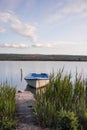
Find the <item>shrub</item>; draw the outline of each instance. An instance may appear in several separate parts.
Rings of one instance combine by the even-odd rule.
[[[78,124],[77,118],[75,114],[73,112],[69,112],[68,110],[68,112],[64,111],[60,111],[58,114],[58,120],[57,124],[58,126],[58,130],[77,130]]]

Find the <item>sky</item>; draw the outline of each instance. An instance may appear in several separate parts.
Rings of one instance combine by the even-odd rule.
[[[55,54],[62,55],[60,54],[73,55],[87,55],[87,0],[0,0],[0,53],[6,53],[27,54]]]

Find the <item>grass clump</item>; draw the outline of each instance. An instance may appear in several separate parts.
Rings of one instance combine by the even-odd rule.
[[[58,115],[57,124],[58,130],[77,130],[78,124],[77,118],[75,114],[72,112],[68,111],[68,112],[64,110],[65,111],[60,111]]]
[[[49,83],[46,87],[44,92],[42,91],[38,92],[36,96],[35,111],[35,115],[39,124],[42,126],[52,128],[52,127],[59,130],[75,130],[80,129],[78,130],[83,130],[87,129],[87,125],[86,124],[87,118],[86,114],[87,110],[87,84],[86,80],[82,79],[81,75],[78,76],[77,71],[76,73],[74,83],[71,78],[72,76],[71,74],[65,75],[63,74],[63,70],[59,70],[56,76],[55,77],[54,73],[50,75],[50,79]]]
[[[0,88],[0,126],[1,130],[8,130],[12,129],[13,125],[14,127],[16,123],[15,120],[15,114],[16,106],[16,102],[15,98],[16,90],[15,88],[11,88],[9,85],[5,84],[2,85],[1,83]]]

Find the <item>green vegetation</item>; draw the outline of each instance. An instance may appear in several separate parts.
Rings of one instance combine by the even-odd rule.
[[[9,88],[11,87],[6,84],[4,84],[2,85],[1,83],[0,88],[0,130],[8,130],[12,129],[13,125],[14,127],[16,123],[15,118],[15,114],[16,104],[15,95],[16,91],[15,88]]]
[[[59,70],[56,76],[55,77],[54,73],[50,75],[50,81],[48,85],[46,87],[44,92],[42,91],[41,91],[38,93],[37,94],[35,98],[36,98],[35,109],[34,107],[35,113],[34,111],[37,120],[39,124],[40,125],[44,127],[54,128],[58,130],[87,130],[87,81],[83,79],[81,75],[78,76],[77,71],[76,73],[74,83],[71,79],[72,74],[64,75],[63,70]]]

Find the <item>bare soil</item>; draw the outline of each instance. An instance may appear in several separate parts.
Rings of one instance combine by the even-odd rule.
[[[34,116],[34,107],[35,101],[34,94],[29,91],[24,91],[26,92],[20,92],[16,94],[16,106],[17,106],[16,110],[17,108],[16,113],[17,121],[17,125],[15,129],[16,130],[49,130],[46,128],[47,129],[42,128],[39,126],[38,125]]]

